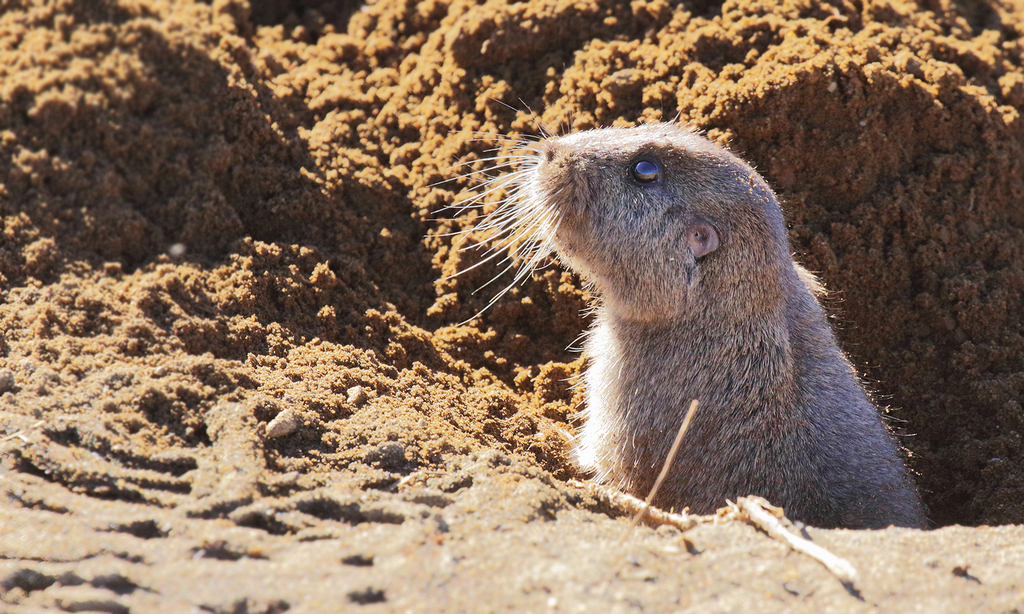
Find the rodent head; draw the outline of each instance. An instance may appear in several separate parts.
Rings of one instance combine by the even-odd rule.
[[[531,172],[523,176],[525,196],[554,209],[558,220],[550,240],[561,260],[596,286],[608,311],[615,316],[643,322],[678,317],[696,309],[707,313],[710,304],[701,297],[730,303],[724,306],[730,313],[761,308],[782,302],[779,282],[780,276],[792,269],[783,219],[775,196],[765,182],[747,163],[689,129],[672,124],[651,124],[630,128],[603,128],[551,139],[529,147],[536,157]]]

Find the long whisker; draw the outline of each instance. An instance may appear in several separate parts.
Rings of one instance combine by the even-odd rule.
[[[479,180],[475,193],[436,210],[435,214],[453,210],[462,220],[469,221],[479,214],[481,218],[461,229],[434,235],[440,237],[455,237],[451,246],[456,252],[477,251],[480,255],[476,262],[444,278],[450,280],[492,262],[499,262],[501,270],[475,290],[476,294],[511,273],[511,281],[493,295],[484,308],[466,321],[472,320],[495,304],[516,286],[530,278],[533,273],[545,267],[554,250],[551,240],[561,221],[561,215],[551,202],[541,202],[536,195],[533,174],[543,153],[539,143],[550,135],[531,110],[532,121],[541,129],[541,137],[511,137],[476,132],[467,142],[486,141],[495,145],[481,151],[482,157],[473,154],[451,167],[455,174],[441,183],[464,180]]]

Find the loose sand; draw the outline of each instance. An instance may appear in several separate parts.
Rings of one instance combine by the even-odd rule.
[[[862,2],[469,1],[261,2],[6,0],[0,12],[0,595],[4,611],[210,612],[459,611],[840,611],[1008,611],[1024,603],[1024,336],[1024,4],[1017,2]],[[472,227],[472,217],[442,210],[474,185],[451,170],[481,171],[494,135],[535,136],[539,123],[565,131],[679,117],[751,160],[783,197],[796,255],[825,281],[839,337],[902,436],[936,531],[807,531],[816,542],[849,559],[862,574],[856,590],[845,588],[818,564],[739,522],[687,531],[640,527],[620,544],[628,522],[565,481],[573,476],[565,439],[577,426],[579,394],[568,386],[583,364],[567,347],[585,327],[587,293],[573,275],[549,266],[470,323],[501,285],[474,292],[501,269],[489,263],[443,282],[482,259],[481,251],[455,251],[450,233]]]

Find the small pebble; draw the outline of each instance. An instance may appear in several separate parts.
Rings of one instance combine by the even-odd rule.
[[[403,466],[407,463],[405,447],[399,443],[386,443],[368,451],[364,458],[365,462],[373,466],[385,468],[398,468]]]
[[[368,399],[368,395],[362,386],[353,386],[347,390],[347,402],[356,406],[362,406]]]
[[[284,488],[293,486],[297,483],[301,476],[300,472],[292,471],[277,476],[272,479],[272,485],[279,488]]]
[[[300,424],[300,418],[289,410],[285,410],[280,413],[266,425],[265,436],[268,439],[272,439],[282,437],[290,434],[296,430]]]
[[[15,386],[15,380],[13,372],[8,369],[2,369],[0,372],[0,394],[13,390]]]

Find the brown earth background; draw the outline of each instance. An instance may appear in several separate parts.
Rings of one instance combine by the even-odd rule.
[[[703,549],[673,530],[636,530],[646,549],[622,570],[615,542],[624,524],[564,480],[573,476],[565,437],[578,426],[580,394],[568,385],[584,363],[567,348],[587,325],[581,280],[553,265],[475,318],[501,285],[478,290],[501,269],[489,263],[447,280],[480,260],[483,252],[454,250],[452,232],[471,229],[477,214],[445,210],[477,182],[452,170],[485,171],[497,138],[680,118],[752,161],[783,198],[795,256],[823,279],[840,341],[892,419],[936,527],[1024,524],[1024,119],[1024,2],[709,2],[536,0],[323,2],[0,1],[0,487],[0,599],[16,612],[95,605],[95,611],[334,611],[349,607],[476,611],[486,601],[499,610],[723,608],[772,595],[765,607],[869,609],[942,598],[1003,612],[1024,599],[1024,549],[1020,527],[867,533],[814,531],[814,537],[847,549],[869,577],[861,593],[846,592],[820,569],[743,526],[702,527]],[[972,569],[993,565],[990,579],[948,558],[979,542]],[[529,567],[539,551],[564,567]]]

